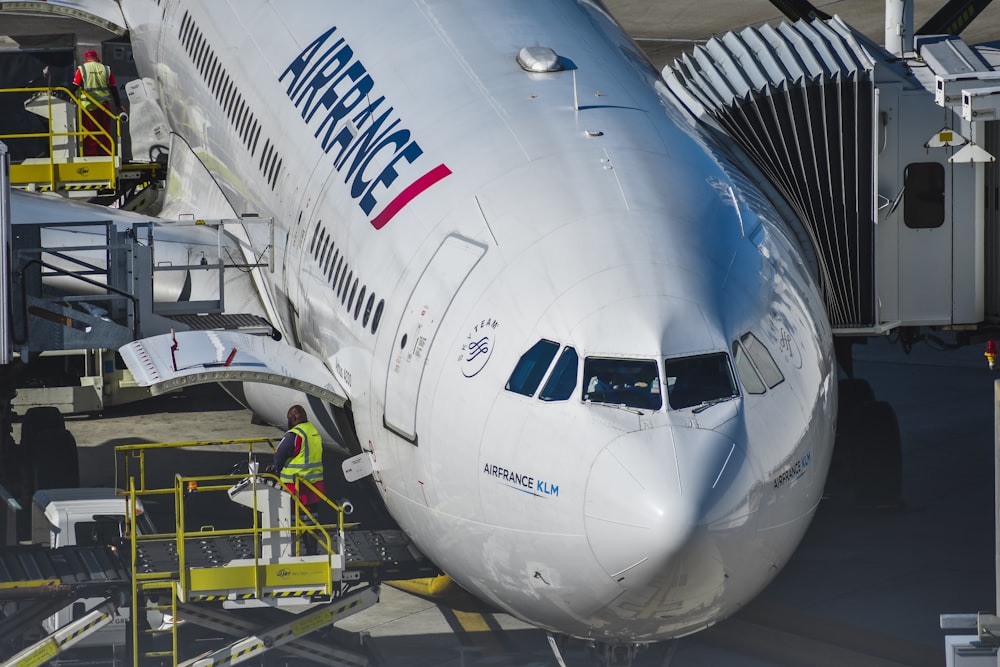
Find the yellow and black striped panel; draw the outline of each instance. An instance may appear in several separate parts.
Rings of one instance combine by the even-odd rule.
[[[96,626],[107,621],[111,615],[107,613],[103,613],[84,626],[65,636],[58,640],[60,645],[64,645],[74,641],[87,633]]]
[[[241,661],[241,660],[254,653],[266,650],[265,645],[261,640],[252,644],[231,650],[230,654],[226,656],[212,657],[207,658],[206,661],[198,661],[196,664],[200,667],[219,667]]]
[[[306,589],[283,591],[264,591],[260,597],[265,598],[289,598],[306,597],[311,598],[329,595],[325,588],[314,588],[312,589]],[[230,600],[243,600],[256,599],[258,596],[254,593],[251,592],[247,593],[237,593],[217,594],[190,596],[190,602],[208,602]]]
[[[101,183],[77,184],[74,185],[62,184],[57,184],[56,191],[85,191],[106,190],[111,188],[111,184],[106,182]],[[53,191],[52,185],[39,185],[34,188],[34,191],[43,192]],[[28,189],[28,186],[21,186],[20,189]]]

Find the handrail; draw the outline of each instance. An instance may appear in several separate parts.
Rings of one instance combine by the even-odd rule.
[[[344,520],[345,512],[343,506],[332,501],[309,480],[296,476],[295,479],[295,487],[296,491],[294,495],[297,503],[299,502],[301,485],[303,484],[314,493],[318,498],[336,511],[338,518],[338,526],[339,540],[341,545],[346,544],[344,532]],[[313,523],[318,525],[318,522],[308,508],[304,508],[304,513]],[[296,527],[298,524],[300,515],[296,512]]]
[[[129,459],[138,459],[139,475],[138,491],[142,493],[158,494],[163,495],[173,493],[173,489],[167,488],[152,490],[146,488],[145,455],[147,451],[181,448],[193,448],[238,445],[248,445],[247,450],[248,457],[253,454],[253,445],[267,443],[273,451],[276,439],[270,438],[241,438],[243,439],[183,441],[168,443],[146,443],[115,446],[115,488],[120,488],[119,477],[119,459],[117,452],[126,455],[121,458],[124,468],[123,479],[131,477],[129,467]]]
[[[204,526],[196,530],[188,530],[185,497],[192,493],[228,492],[234,483],[247,479],[247,474],[185,476],[178,473],[173,476],[172,488],[151,488],[146,477],[146,454],[153,450],[173,450],[179,447],[203,447],[225,445],[247,445],[252,456],[254,444],[273,442],[268,438],[248,438],[239,440],[136,444],[115,446],[115,481],[119,488],[119,465],[124,464],[124,481],[128,489],[129,503],[130,525],[135,526],[137,499],[142,496],[174,494],[174,530],[172,534],[163,533],[139,535],[135,529],[130,530],[134,578],[136,582],[155,582],[169,579],[176,582],[180,591],[190,592],[192,583],[186,543],[191,539],[252,534],[254,544],[252,587],[257,598],[263,596],[262,538],[266,535],[278,533],[290,536],[297,555],[302,536],[311,534],[325,551],[328,567],[324,569],[326,590],[335,595],[334,568],[342,569],[346,563],[346,549],[344,508],[328,498],[307,480],[296,478],[296,489],[310,489],[337,513],[337,524],[323,525],[296,494],[292,494],[275,474],[256,472],[252,474],[253,522],[249,528],[219,529]],[[291,526],[262,527],[257,505],[256,484],[265,479],[273,481],[275,487],[289,493],[294,520]],[[136,572],[135,567],[139,544],[168,540],[176,541],[177,569],[166,572]],[[138,459],[138,470],[129,470],[132,459]]]
[[[116,168],[121,161],[121,116],[114,114],[86,90],[80,89],[76,95],[66,87],[25,87],[20,88],[0,88],[0,95],[7,94],[33,95],[41,93],[49,93],[46,100],[47,108],[48,132],[0,133],[0,140],[10,140],[40,138],[48,138],[48,159],[47,166],[47,178],[45,185],[52,190],[57,190],[62,181],[56,176],[59,172],[56,165],[65,164],[66,160],[56,160],[57,139],[71,140],[77,143],[70,160],[83,157],[82,148],[85,139],[92,139],[100,148],[102,155],[87,158],[92,162],[113,162]],[[68,103],[73,104],[76,108],[74,116],[76,122],[74,131],[57,131],[54,127],[53,98],[56,93]],[[113,168],[107,171],[108,179],[98,179],[102,186],[105,182],[110,190],[117,187],[117,170]],[[107,131],[102,120],[103,116],[111,120],[113,134]],[[13,162],[12,182],[16,184],[14,173],[24,164]],[[83,128],[83,119],[90,120],[97,130]],[[91,108],[85,108],[86,103],[92,104]]]
[[[121,116],[112,113],[108,107],[101,101],[96,99],[87,91],[81,88],[78,92],[80,96],[76,98],[78,113],[78,119],[82,121],[85,116],[101,129],[97,132],[81,132],[82,137],[92,136],[101,148],[106,150],[109,157],[115,157],[120,147],[121,128],[120,124]],[[99,110],[97,116],[106,116],[115,123],[117,141],[105,130],[104,126],[91,110]],[[108,140],[107,146],[100,140],[102,136]],[[85,102],[89,102],[93,105],[88,107]],[[82,129],[82,122],[77,126]],[[51,122],[51,112],[49,116]]]

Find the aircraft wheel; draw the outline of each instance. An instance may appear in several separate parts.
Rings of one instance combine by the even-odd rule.
[[[852,426],[848,431],[855,437],[851,447],[851,472],[855,493],[856,505],[870,507],[898,507],[902,500],[902,451],[900,431],[896,414],[889,403],[881,401],[871,401],[857,407],[853,412]]]

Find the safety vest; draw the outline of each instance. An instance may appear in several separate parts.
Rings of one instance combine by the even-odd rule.
[[[304,422],[292,428],[289,432],[299,435],[303,441],[298,453],[286,462],[279,473],[279,479],[286,484],[294,484],[296,475],[315,484],[323,479],[322,448],[321,438],[316,428],[310,422]]]
[[[81,87],[92,97],[103,104],[110,99],[110,68],[96,61],[89,61],[80,66],[81,76]],[[96,106],[90,100],[84,97],[82,104],[87,109]]]

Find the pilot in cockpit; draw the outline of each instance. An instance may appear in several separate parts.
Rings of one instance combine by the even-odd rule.
[[[615,379],[612,373],[602,370],[597,373],[590,378],[587,391],[588,394],[600,392],[605,392],[610,391],[615,388]]]

